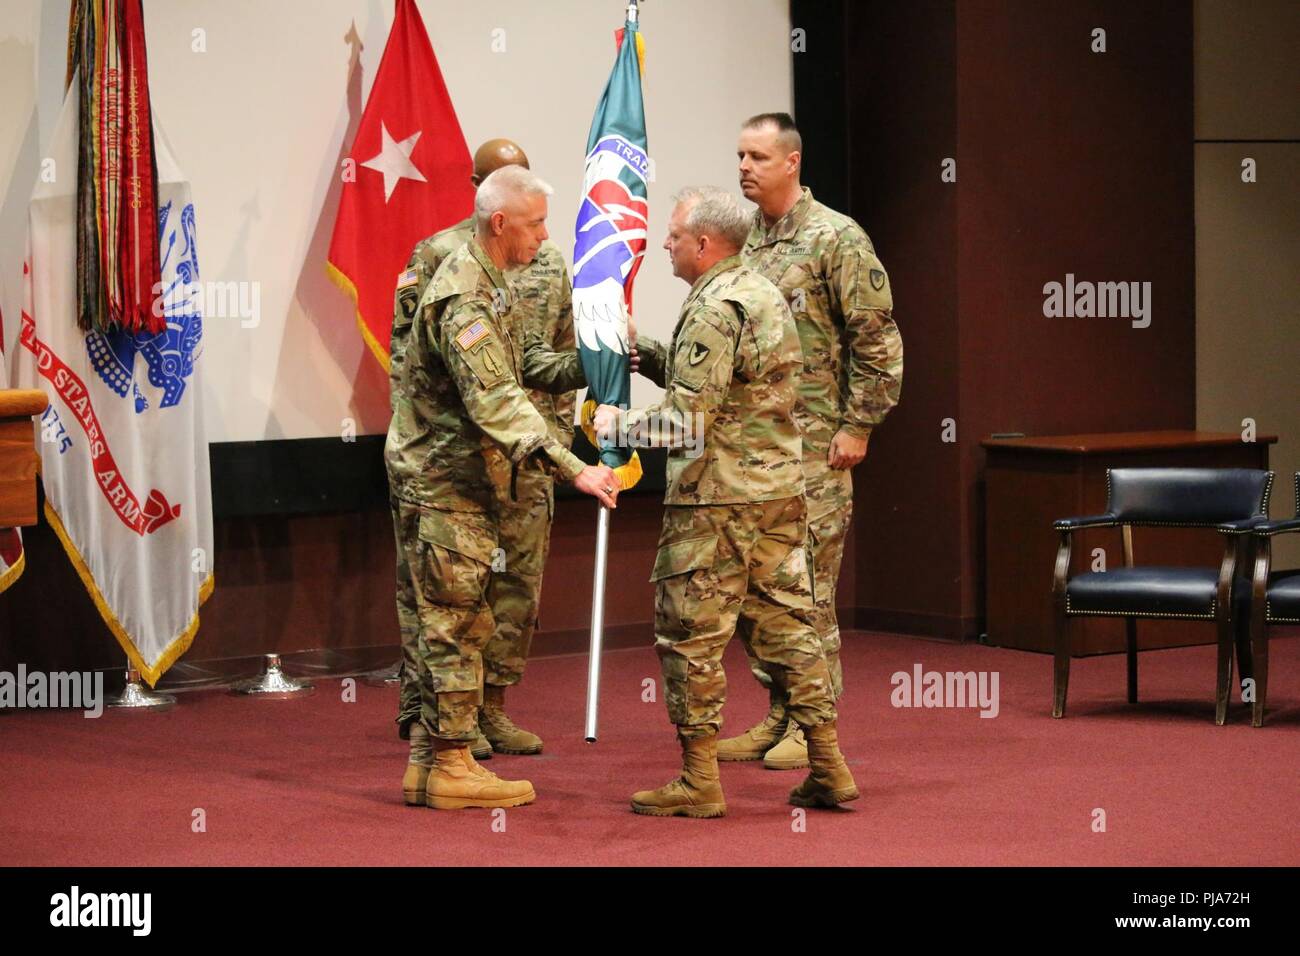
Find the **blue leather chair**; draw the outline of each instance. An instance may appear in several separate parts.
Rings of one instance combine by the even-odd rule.
[[[1102,515],[1060,519],[1053,524],[1060,536],[1053,586],[1056,619],[1053,717],[1064,717],[1071,655],[1069,622],[1072,617],[1098,615],[1125,618],[1129,703],[1137,702],[1137,621],[1140,617],[1214,621],[1218,629],[1218,672],[1215,722],[1221,726],[1226,721],[1234,642],[1234,585],[1238,565],[1252,540],[1251,531],[1265,520],[1274,472],[1260,470],[1192,468],[1126,468],[1107,470],[1107,511]],[[1131,528],[1137,526],[1214,528],[1224,535],[1225,549],[1219,568],[1134,566]],[[1073,532],[1081,528],[1120,527],[1125,567],[1069,576]]]
[[[1252,707],[1252,723],[1255,728],[1263,725],[1268,674],[1268,624],[1300,624],[1300,570],[1271,571],[1271,539],[1278,534],[1300,532],[1300,471],[1294,475],[1296,515],[1293,519],[1261,523],[1252,530],[1255,543],[1255,558],[1249,610],[1251,653],[1255,686]]]

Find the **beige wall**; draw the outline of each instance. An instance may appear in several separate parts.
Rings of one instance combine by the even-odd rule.
[[[1254,419],[1260,431],[1279,435],[1270,461],[1278,476],[1271,512],[1276,517],[1291,517],[1294,506],[1293,472],[1300,470],[1300,96],[1296,95],[1297,58],[1300,47],[1300,5],[1291,0],[1198,0],[1195,7],[1196,248],[1197,346],[1197,425],[1202,429],[1239,431],[1245,418]],[[1281,563],[1300,567],[1300,536],[1287,536],[1279,540],[1274,556]],[[1242,182],[1242,161],[1255,159],[1257,182]],[[1259,140],[1290,140],[1284,143],[1264,143]],[[1251,141],[1221,143],[1208,140]]]
[[[206,281],[260,283],[261,324],[245,330],[236,318],[205,322],[207,432],[211,441],[339,435],[342,418],[354,417],[361,433],[383,432],[388,424],[387,382],[355,332],[352,308],[322,269],[337,205],[337,170],[371,85],[392,20],[394,0],[167,0],[145,3],[151,85],[156,115],[193,189],[201,270]],[[642,11],[647,74],[644,86],[650,154],[657,168],[650,189],[649,249],[635,291],[638,328],[667,338],[687,287],[672,276],[662,249],[671,193],[688,184],[713,183],[736,190],[735,142],[739,122],[756,112],[792,108],[789,0],[651,0]],[[614,59],[613,31],[622,25],[624,5],[614,0],[418,0],[421,12],[470,148],[488,137],[507,134],[525,146],[535,169],[557,189],[551,207],[551,235],[570,254],[589,124]],[[17,331],[27,201],[61,102],[68,0],[0,0],[0,305],[9,344]],[[659,390],[634,377],[633,401],[649,402]],[[192,51],[194,30],[205,30],[206,53]],[[358,73],[349,71],[355,41],[361,44]]]

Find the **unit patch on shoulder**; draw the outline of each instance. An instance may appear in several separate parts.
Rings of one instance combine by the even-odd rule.
[[[418,282],[418,274],[416,269],[412,268],[407,270],[399,275],[397,282],[397,289],[401,289],[416,285]]]

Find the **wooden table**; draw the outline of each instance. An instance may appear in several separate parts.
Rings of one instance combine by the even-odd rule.
[[[37,521],[37,500],[35,480],[39,460],[36,448],[32,416],[43,413],[48,405],[48,399],[41,390],[0,390],[0,527],[15,527],[35,525]]]
[[[1246,443],[1240,434],[1190,431],[1145,432],[986,439],[981,443],[986,450],[985,566],[986,629],[990,645],[1052,653],[1054,629],[1051,585],[1058,540],[1051,523],[1058,518],[1101,514],[1107,509],[1106,469],[1114,467],[1161,467],[1268,468],[1269,445],[1276,442],[1276,435],[1261,435]],[[1222,558],[1222,538],[1211,529],[1134,528],[1135,564],[1190,565],[1218,568]],[[1195,621],[1142,620],[1139,625],[1139,647],[1146,648],[1215,643],[1216,633],[1212,624]],[[1075,533],[1072,574],[1097,567],[1101,559],[1109,569],[1124,565],[1119,529],[1091,529]],[[1125,649],[1122,619],[1086,617],[1075,622],[1074,656],[1121,652]],[[1289,492],[1275,479],[1274,494]]]

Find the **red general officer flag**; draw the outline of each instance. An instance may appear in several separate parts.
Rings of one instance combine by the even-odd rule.
[[[415,0],[396,0],[396,16],[350,153],[327,263],[329,275],[354,298],[359,331],[378,360],[387,369],[396,282],[418,241],[469,216],[473,206],[472,161]]]

